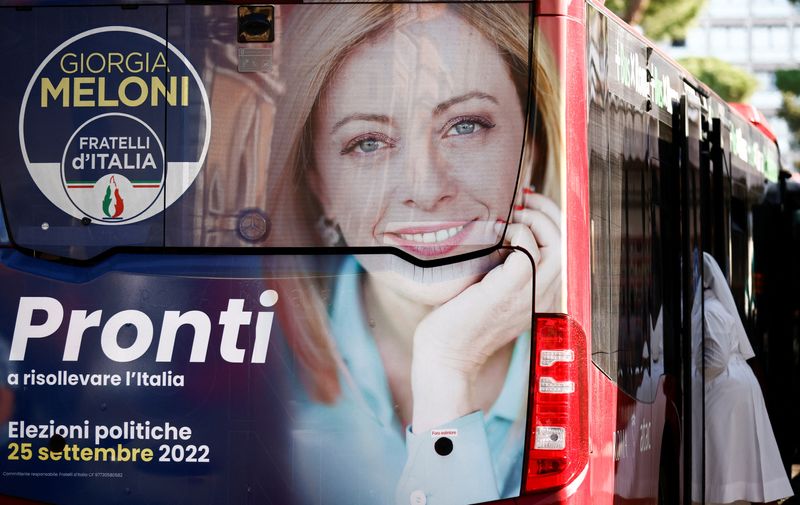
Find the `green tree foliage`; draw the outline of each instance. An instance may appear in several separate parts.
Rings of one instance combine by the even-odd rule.
[[[759,85],[755,77],[743,70],[719,59],[711,57],[692,57],[678,60],[688,71],[713,90],[724,100],[730,102],[746,102]]]
[[[778,113],[786,121],[793,134],[795,145],[800,145],[800,100],[799,102],[797,96],[790,93],[784,93],[782,106]]]
[[[800,147],[800,98],[800,70],[779,70],[775,72],[776,85],[783,93],[782,107],[777,114],[786,121],[789,128],[792,133],[793,147]]]
[[[790,69],[785,70],[777,70],[775,73],[775,83],[777,88],[784,92],[792,93],[796,95],[800,95],[800,70]],[[800,0],[796,1],[800,2]]]
[[[640,25],[647,36],[653,40],[674,39],[685,39],[687,30],[700,13],[707,0],[607,0],[605,5],[625,21],[634,25]]]

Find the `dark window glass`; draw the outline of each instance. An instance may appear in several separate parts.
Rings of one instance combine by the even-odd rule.
[[[738,309],[740,314],[745,314],[745,303],[746,291],[745,280],[749,278],[749,271],[750,267],[748,259],[748,212],[746,204],[743,199],[735,198],[731,198],[731,252],[732,260],[730,277],[732,282],[731,290]]]
[[[613,94],[608,94],[605,109],[597,99],[590,108],[590,194],[592,245],[592,350],[594,362],[625,391],[645,401],[652,400],[649,388],[641,388],[645,372],[649,370],[653,344],[650,337],[660,309],[654,293],[659,275],[653,268],[653,216],[658,212],[652,197],[652,172],[648,164],[648,114]]]
[[[1,211],[0,213],[0,244],[7,244],[9,243],[9,239],[7,230],[5,224],[5,222]]]

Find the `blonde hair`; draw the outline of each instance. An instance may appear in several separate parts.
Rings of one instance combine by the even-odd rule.
[[[352,51],[367,39],[391,28],[397,20],[425,4],[361,4],[316,5],[312,8],[296,8],[286,29],[292,40],[285,36],[280,70],[286,79],[288,94],[280,100],[276,119],[269,182],[271,210],[274,225],[269,244],[277,246],[305,246],[321,244],[315,225],[323,211],[307,184],[306,173],[313,168],[311,120],[328,83]],[[533,68],[529,69],[530,17],[516,6],[490,3],[448,4],[451,10],[495,44],[508,65],[523,107],[529,102],[528,125],[521,163],[520,184],[535,184],[538,191],[558,202],[560,195],[556,158],[560,152],[559,95],[552,68],[541,43],[536,44]],[[319,401],[333,402],[339,394],[338,374],[340,359],[328,331],[327,309],[320,293],[327,288],[318,281],[288,280],[281,281],[281,288],[304,299],[303,303],[285,307],[278,313],[290,345],[306,373],[304,377],[312,396]],[[532,92],[528,97],[529,78]]]

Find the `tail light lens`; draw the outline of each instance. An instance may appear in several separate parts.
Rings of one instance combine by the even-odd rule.
[[[564,486],[574,479],[588,463],[588,381],[586,336],[580,325],[568,316],[557,315],[537,316],[535,321],[534,372],[531,384],[530,399],[532,406],[529,439],[528,471],[526,476],[525,489],[528,493]]]

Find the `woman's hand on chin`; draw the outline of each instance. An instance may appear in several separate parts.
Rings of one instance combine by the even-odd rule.
[[[515,251],[481,280],[430,313],[418,326],[415,333],[411,378],[414,403],[412,423],[414,432],[420,433],[480,409],[474,394],[476,380],[482,367],[492,355],[530,328],[532,317],[532,276],[531,259],[523,251]],[[542,195],[525,194],[525,208],[514,212],[514,222],[508,225],[507,236],[511,245],[526,250],[537,266],[536,293],[536,311],[553,312],[559,309],[561,286],[561,252],[560,212],[554,203]]]
[[[412,425],[415,433],[425,431],[479,409],[479,405],[474,396],[474,386],[481,368],[492,355],[530,328],[532,313],[532,271],[530,258],[523,252],[515,250],[499,265],[490,271],[484,278],[432,312],[421,321],[415,332],[411,379],[414,402]],[[508,230],[512,245],[531,251],[536,245],[529,227],[519,224],[510,224]]]

